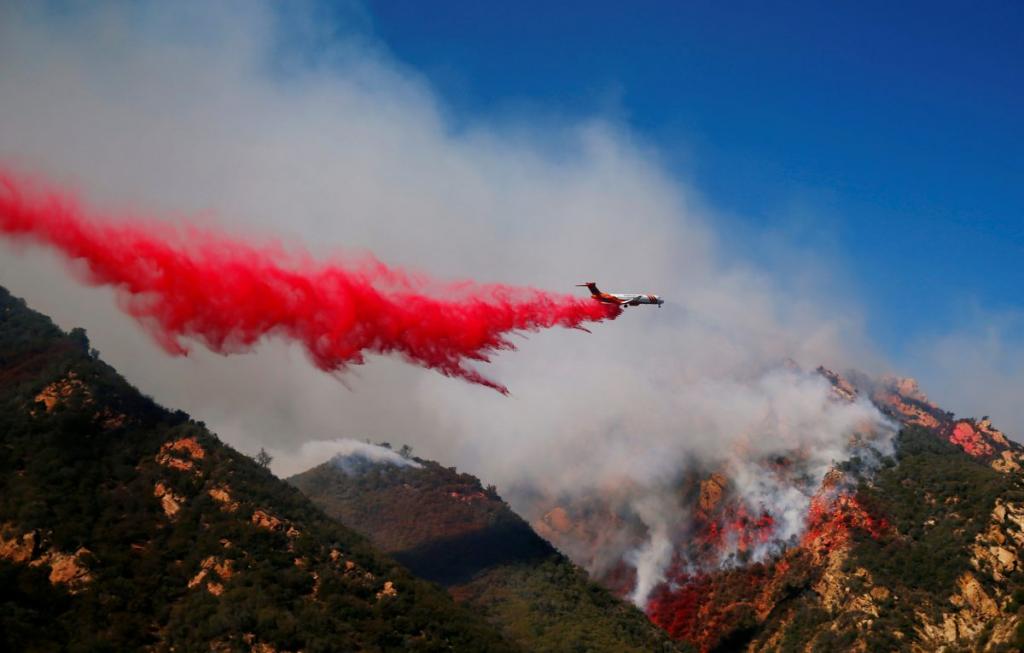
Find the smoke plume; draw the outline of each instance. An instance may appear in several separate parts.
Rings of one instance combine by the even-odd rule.
[[[169,354],[183,355],[188,352],[180,337],[193,336],[217,354],[247,350],[268,334],[280,334],[301,343],[318,369],[334,373],[364,362],[365,353],[398,354],[411,362],[507,393],[507,388],[466,365],[468,361],[485,361],[496,351],[514,348],[507,334],[559,326],[582,329],[582,324],[616,317],[619,307],[527,288],[468,282],[440,284],[369,259],[357,266],[315,263],[306,255],[288,255],[279,248],[260,248],[197,228],[172,228],[139,221],[118,224],[108,218],[87,215],[69,195],[52,189],[42,192],[29,188],[11,173],[0,169],[0,234],[55,248],[71,261],[84,261],[86,283],[116,287],[121,293],[121,308],[145,326]],[[443,299],[423,293],[426,288],[435,289]]]
[[[781,538],[803,529],[809,495],[833,461],[849,456],[848,442],[862,421],[883,421],[870,404],[835,405],[828,384],[816,374],[779,371],[788,357],[807,369],[874,366],[877,360],[863,335],[861,309],[843,290],[842,258],[785,244],[786,233],[762,234],[707,206],[685,176],[616,115],[556,115],[511,102],[492,113],[463,116],[419,74],[400,63],[358,18],[341,27],[295,5],[232,1],[216,3],[91,3],[53,16],[43,3],[0,3],[0,159],[79,190],[89,203],[149,206],[160,215],[216,213],[225,230],[264,241],[287,233],[323,261],[340,247],[373,252],[384,261],[450,279],[475,278],[554,289],[594,278],[606,291],[655,292],[668,300],[663,309],[640,309],[587,337],[561,328],[519,342],[517,355],[495,354],[489,373],[515,390],[512,399],[384,357],[345,376],[349,391],[307,362],[306,342],[272,337],[248,355],[222,357],[198,346],[188,357],[169,357],[117,307],[139,308],[162,334],[162,313],[152,314],[154,297],[79,286],[51,253],[0,244],[0,282],[66,327],[83,326],[105,358],[145,392],[201,418],[227,442],[244,451],[271,450],[278,475],[323,461],[287,455],[344,437],[413,445],[418,455],[479,475],[535,523],[556,506],[569,508],[593,497],[615,497],[604,530],[565,549],[591,569],[627,558],[645,574],[642,586],[625,588],[639,604],[666,573],[667,550],[691,535],[679,490],[685,470],[722,471],[751,511],[770,508]],[[279,288],[290,288],[281,278],[330,276],[308,257],[235,245],[180,229],[159,227],[162,251],[270,264]],[[172,313],[169,332],[233,351],[248,344],[237,331],[219,328],[207,336]],[[803,450],[808,481],[797,488],[775,479],[761,461]],[[273,327],[269,316],[242,315],[252,338],[338,324],[303,321]],[[487,290],[427,284],[430,298],[475,297],[505,309]],[[373,289],[389,302],[405,283],[375,278]],[[509,331],[473,335],[477,343],[508,342]],[[328,287],[312,286],[308,296],[327,301]],[[229,279],[212,279],[216,303]],[[562,524],[576,534],[592,523]],[[464,367],[472,357],[446,359]]]

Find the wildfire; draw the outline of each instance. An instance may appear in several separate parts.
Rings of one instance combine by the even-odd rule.
[[[699,618],[702,608],[706,603],[705,598],[710,595],[712,588],[711,580],[705,575],[678,578],[674,588],[668,584],[661,586],[651,598],[648,609],[648,616],[654,623],[666,631],[672,638],[695,642],[700,639],[700,625],[708,625],[706,621]]]
[[[830,551],[847,544],[856,530],[876,538],[882,536],[890,526],[885,519],[871,515],[855,497],[839,490],[836,480],[830,476],[822,492],[812,499],[806,518],[806,530],[798,546],[774,560],[725,570],[692,572],[677,555],[667,572],[668,582],[661,584],[652,594],[647,607],[648,617],[673,638],[692,643],[702,651],[714,649],[742,619],[754,618],[764,601],[790,572],[793,565],[820,564]],[[740,552],[770,542],[774,534],[774,521],[766,512],[753,512],[740,502],[718,512],[717,519],[708,518],[696,542],[699,550],[716,552],[717,559],[722,559],[724,549],[734,545]]]
[[[871,516],[853,496],[841,494],[833,498],[819,496],[812,500],[807,519],[807,528],[801,542],[801,546],[809,550],[817,556],[824,555],[835,548],[848,542],[854,530],[859,530],[868,534],[873,538],[881,537],[890,526],[884,518]]]
[[[774,518],[765,511],[752,511],[745,503],[734,503],[727,506],[718,516],[708,518],[703,525],[703,531],[695,538],[701,550],[713,552],[719,556],[731,550],[741,553],[748,552],[758,545],[769,543],[774,533]]]
[[[648,617],[673,638],[691,643],[702,651],[714,650],[727,635],[747,618],[753,617],[756,612],[753,601],[780,572],[771,566],[753,565],[723,574],[701,574],[678,577],[674,583],[664,585],[653,593],[648,609]]]

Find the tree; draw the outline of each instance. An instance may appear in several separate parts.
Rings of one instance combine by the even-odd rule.
[[[268,470],[273,458],[265,449],[261,447],[260,451],[255,455],[254,459],[257,464],[261,467]]]
[[[409,459],[412,457],[413,448],[407,444],[403,444],[398,453],[404,458]]]
[[[68,335],[70,340],[84,352],[88,353],[90,350],[90,343],[85,328],[77,327],[71,330]]]

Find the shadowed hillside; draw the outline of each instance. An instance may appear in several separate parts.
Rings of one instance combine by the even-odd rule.
[[[349,457],[335,459],[288,479],[328,513],[367,536],[418,575],[444,584],[456,598],[478,611],[514,641],[531,651],[665,651],[677,648],[636,609],[589,580],[585,574],[540,537],[500,499],[493,488],[483,488],[478,479],[430,461],[415,459],[414,464],[401,466]]]
[[[84,331],[64,332],[0,288],[0,649],[14,651],[273,651],[515,650],[489,624],[453,602],[440,588],[416,579],[349,529],[328,518],[305,497],[248,458],[232,450],[184,413],[167,411],[136,391],[90,350]]]

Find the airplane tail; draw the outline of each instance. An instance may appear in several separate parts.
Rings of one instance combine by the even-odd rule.
[[[584,287],[588,288],[593,296],[599,296],[601,293],[596,284],[596,282],[588,282],[584,283],[576,284],[578,287]]]

